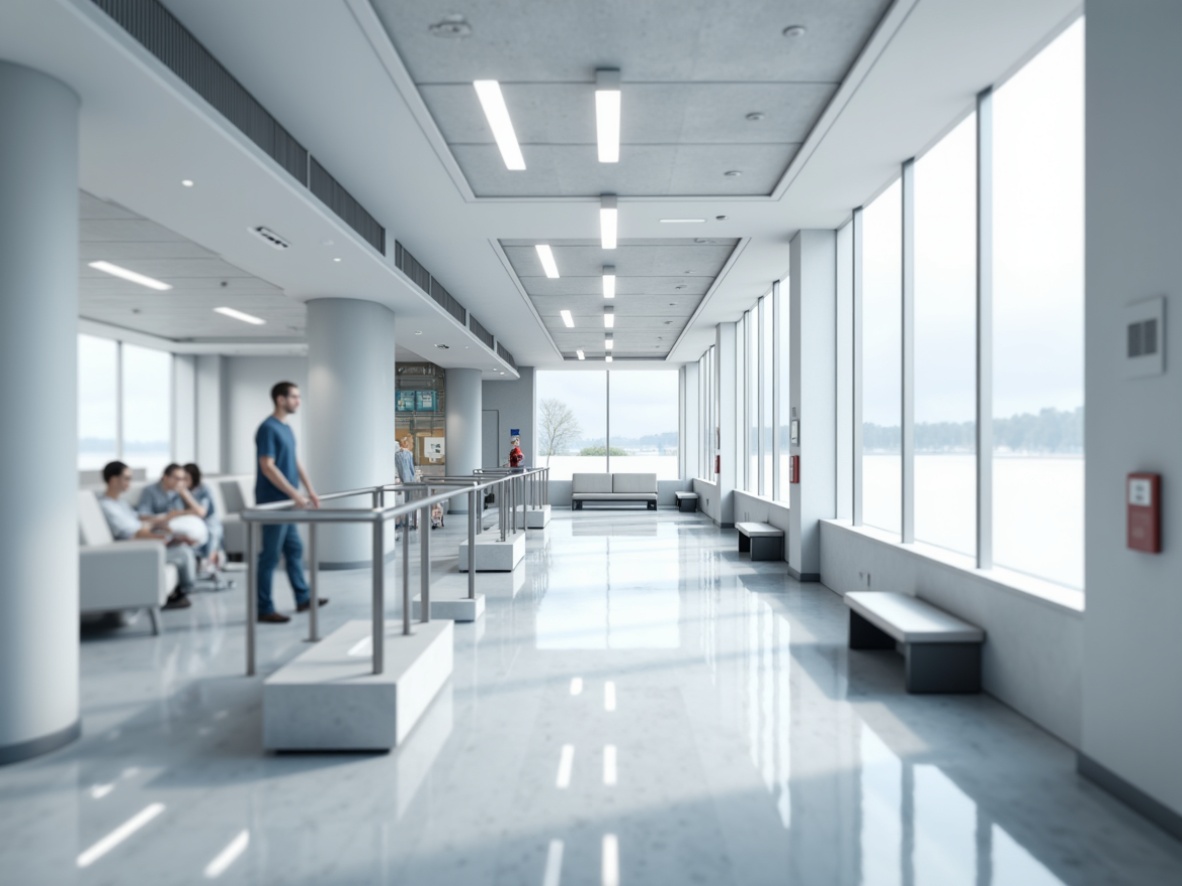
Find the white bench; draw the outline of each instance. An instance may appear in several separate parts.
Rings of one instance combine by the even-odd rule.
[[[783,560],[783,530],[766,523],[750,522],[740,522],[735,524],[738,534],[738,549],[740,553],[750,552],[752,561]]]
[[[658,502],[658,486],[656,473],[573,473],[572,478],[572,510],[581,510],[585,502],[644,502],[649,510],[656,510]]]
[[[984,631],[916,597],[904,594],[885,592],[850,592],[843,597],[850,610],[849,633],[849,649],[894,649],[896,642],[904,645],[906,690],[910,693],[957,692],[979,692],[981,683],[981,647],[985,639]]]
[[[675,491],[674,496],[676,505],[679,511],[686,512],[692,512],[698,509],[699,494],[689,491]]]

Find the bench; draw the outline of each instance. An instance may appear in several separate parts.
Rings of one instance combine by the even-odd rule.
[[[738,535],[738,549],[740,553],[750,552],[752,561],[783,560],[783,547],[784,531],[767,523],[747,522],[740,522],[735,524]]]
[[[684,512],[691,512],[696,511],[698,507],[699,496],[696,492],[682,491],[674,491],[675,502],[678,510]]]
[[[656,510],[658,498],[656,473],[573,473],[572,478],[572,509],[581,510],[585,502],[591,501],[606,502],[644,502],[650,510]]]
[[[958,693],[979,692],[981,684],[981,647],[985,639],[984,631],[916,597],[904,594],[885,592],[850,592],[843,597],[850,610],[849,631],[849,649],[895,649],[896,642],[904,645],[906,691],[910,693]]]

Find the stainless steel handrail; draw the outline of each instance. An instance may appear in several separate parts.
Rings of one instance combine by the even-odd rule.
[[[252,677],[256,672],[257,584],[257,560],[260,526],[272,524],[307,523],[310,531],[310,640],[318,640],[318,564],[317,525],[324,523],[373,524],[373,674],[382,674],[384,667],[384,614],[385,524],[390,520],[419,513],[425,522],[421,545],[421,622],[429,622],[430,544],[427,530],[432,506],[460,495],[469,495],[469,598],[475,599],[475,505],[482,490],[505,486],[508,495],[519,473],[484,481],[460,478],[451,483],[390,484],[329,493],[318,497],[321,502],[368,495],[373,503],[370,508],[298,508],[289,500],[258,505],[242,510],[241,517],[247,528],[247,579],[246,584],[247,606],[246,673]],[[409,532],[403,532],[403,634],[411,634],[409,579]],[[409,498],[409,491],[426,488],[428,494],[400,504],[385,505],[386,492],[393,492]],[[454,491],[431,494],[428,486],[455,486]],[[502,541],[505,536],[502,514]]]

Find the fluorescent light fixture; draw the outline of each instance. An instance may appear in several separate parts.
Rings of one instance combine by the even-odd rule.
[[[166,291],[172,289],[171,285],[110,263],[105,261],[89,262],[89,267],[102,271],[106,273],[138,284],[157,291]]]
[[[204,870],[204,876],[208,879],[214,879],[221,876],[243,853],[249,845],[250,835],[248,830],[242,830],[215,858],[211,860]]]
[[[568,788],[571,782],[574,754],[574,747],[570,744],[565,744],[562,748],[559,767],[556,778],[556,786],[559,790]]]
[[[165,807],[162,803],[153,803],[146,807],[138,813],[92,845],[77,857],[77,867],[82,868],[87,867],[108,853],[122,843],[164,811]]]
[[[600,213],[601,239],[602,249],[617,249],[618,223],[618,208],[616,195],[602,195]]]
[[[240,321],[254,325],[264,325],[266,321],[262,319],[228,307],[216,307],[213,311]]]
[[[619,861],[619,849],[617,835],[608,833],[604,835],[602,842],[601,875],[602,886],[619,886],[620,882]]]
[[[620,145],[620,125],[621,103],[620,74],[619,70],[601,69],[596,72],[596,107],[598,158],[600,163],[615,163],[619,161]]]
[[[573,328],[575,324],[570,310],[564,309],[559,312],[566,327]]]
[[[603,756],[603,782],[605,786],[614,786],[617,782],[617,748],[613,745],[605,745]]]
[[[495,80],[478,80],[473,82],[479,99],[507,169],[514,171],[525,170],[526,166],[501,90],[499,82]]]
[[[604,308],[604,327],[609,329],[614,328],[615,322],[614,308],[610,306]]]
[[[551,247],[547,244],[537,244],[535,248],[546,276],[552,279],[560,277],[559,273]]]
[[[603,265],[603,294],[605,299],[614,299],[616,294],[616,274],[614,265]]]
[[[704,223],[706,220],[703,218],[661,218],[659,223],[672,224]]]
[[[605,358],[605,362],[609,363],[613,362],[613,357],[611,354],[607,354]]]
[[[571,693],[573,695],[578,695],[582,689],[582,682],[581,678],[575,678],[572,680]],[[585,360],[585,351],[581,348],[576,351],[577,356],[580,361]]]
[[[608,333],[605,338],[605,349],[610,351],[610,350],[614,349],[614,341],[612,333]]]
[[[604,709],[608,712],[612,712],[616,710],[616,689],[614,681],[606,681],[604,688]]]

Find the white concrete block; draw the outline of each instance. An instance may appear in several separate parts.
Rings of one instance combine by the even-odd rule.
[[[506,536],[505,542],[500,540],[500,533],[494,529],[476,537],[473,561],[475,571],[512,571],[525,557],[525,532],[520,530],[515,534]],[[466,539],[459,546],[459,560],[458,567],[461,572],[468,571],[468,543]]]
[[[473,600],[468,597],[467,583],[465,578],[462,587],[452,583],[437,583],[430,589],[429,607],[431,620],[442,619],[458,622],[473,622],[483,616],[485,609],[485,595],[478,592]],[[421,616],[420,598],[416,596],[412,600],[412,618],[418,620]]]
[[[415,625],[411,637],[401,635],[401,621],[386,621],[383,674],[373,675],[371,622],[357,619],[342,626],[269,677],[263,687],[263,742],[266,750],[306,750],[325,751],[388,750],[404,740],[453,673],[453,622],[444,620]]]
[[[518,516],[519,526],[523,525],[528,529],[534,529],[545,528],[550,521],[551,515],[551,509],[550,505],[545,505],[539,508],[524,507],[518,508]]]

